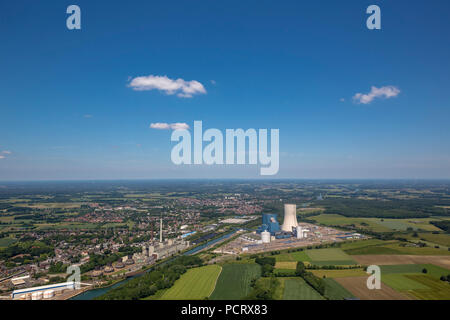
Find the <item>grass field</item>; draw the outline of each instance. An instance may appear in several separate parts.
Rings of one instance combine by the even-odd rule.
[[[377,244],[367,244],[367,246],[362,246],[346,249],[343,250],[350,255],[399,255],[403,254],[408,255],[450,255],[450,252],[445,250],[439,249],[432,247],[414,247],[410,245],[408,246],[402,246],[400,241],[392,242]]]
[[[407,275],[408,278],[417,282],[429,288],[427,289],[415,289],[408,292],[411,295],[419,299],[424,300],[450,300],[450,284],[433,278],[429,276],[425,275]]]
[[[282,253],[278,255],[275,256],[277,262],[286,262],[311,261],[311,260],[305,251],[299,251],[295,252],[287,253]]]
[[[352,298],[354,298],[354,295],[346,289],[333,279],[327,278],[328,279],[324,279],[325,285],[325,295],[328,299],[333,300],[342,300]]]
[[[450,234],[446,234],[440,233],[441,234],[425,233],[420,233],[419,232],[418,237],[411,237],[413,236],[408,237],[408,239],[415,240],[425,239],[427,241],[435,244],[440,245],[447,247],[450,247]]]
[[[395,274],[421,274],[424,269],[428,270],[426,274],[434,278],[438,279],[442,276],[446,276],[450,274],[450,270],[431,264],[404,264],[402,265],[388,265],[380,266],[381,272],[382,275]]]
[[[362,277],[356,277],[336,278],[335,280],[346,289],[350,292],[356,297],[363,300],[410,300],[411,297],[395,290],[387,285],[382,285],[380,290],[369,290],[367,287],[367,276]]]
[[[294,262],[288,261],[284,261],[282,262],[276,262],[275,267],[277,269],[291,270],[295,270],[297,265],[297,262],[293,261]]]
[[[301,278],[294,278],[292,279],[285,279],[284,287],[283,300],[323,300],[324,298]]]
[[[312,273],[318,277],[323,278],[324,276],[327,278],[338,278],[349,277],[368,276],[366,272],[362,269],[347,269],[343,270],[311,270]]]
[[[361,255],[352,257],[360,264],[363,265],[378,265],[380,266],[387,265],[418,264],[432,264],[450,270],[450,256],[442,256],[414,255]]]
[[[382,283],[383,283],[394,289],[398,291],[404,291],[418,289],[429,289],[428,287],[408,277],[408,275],[398,274],[388,274],[386,275],[382,274],[381,279]]]
[[[391,231],[391,229],[379,224],[364,218],[351,218],[336,214],[319,214],[321,215],[312,216],[308,218],[314,220],[318,223],[329,226],[346,226],[353,225],[358,228],[363,229],[367,229],[376,232],[386,232]]]
[[[222,269],[222,271],[217,281],[216,287],[210,297],[213,300],[235,300],[244,298],[250,293],[251,289],[250,284],[252,280],[260,277],[261,273],[261,269],[259,265],[255,264],[225,264]]]
[[[329,265],[353,265],[357,263],[353,260],[350,256],[340,249],[332,248],[328,248],[324,249],[319,249],[309,250],[305,253],[311,258],[311,264],[320,266]]]
[[[216,282],[221,272],[221,267],[216,265],[210,265],[202,267],[190,269],[177,280],[174,285],[161,296],[161,300],[199,300],[204,299],[210,296],[216,286]]]

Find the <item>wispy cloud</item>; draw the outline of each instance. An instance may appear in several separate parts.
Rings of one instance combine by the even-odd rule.
[[[82,117],[89,119],[89,118],[93,118],[93,115],[91,114],[86,114]]]
[[[386,86],[379,88],[372,86],[370,92],[366,94],[360,93],[355,94],[353,98],[356,103],[365,104],[370,104],[374,99],[379,98],[383,98],[387,99],[395,97],[399,95],[401,91],[398,88],[394,86]]]
[[[4,159],[5,157],[6,156],[0,155],[0,159]]]
[[[191,98],[195,95],[200,94],[206,94],[207,92],[203,85],[199,82],[195,80],[187,81],[180,78],[175,80],[171,79],[166,76],[160,76],[151,75],[147,76],[143,76],[132,79],[128,85],[130,87],[136,91],[143,91],[156,90],[161,91],[168,95],[176,95],[183,98]]]
[[[3,154],[8,154],[8,155],[13,153],[10,151],[5,151],[7,150],[0,152]]]
[[[151,123],[150,126],[150,128],[160,130],[185,130],[189,129],[189,125],[185,123],[170,123],[172,124],[166,123]]]

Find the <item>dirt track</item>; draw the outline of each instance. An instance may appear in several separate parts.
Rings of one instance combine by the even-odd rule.
[[[362,300],[411,300],[410,297],[402,294],[389,287],[383,283],[381,285],[381,289],[379,290],[375,289],[370,291],[367,287],[367,281],[368,277],[351,277],[349,278],[336,278],[335,280],[343,286],[349,291],[356,297]]]
[[[450,256],[433,256],[411,255],[355,255],[351,257],[361,265],[386,265],[409,264],[432,264],[443,267],[443,268],[450,269]]]

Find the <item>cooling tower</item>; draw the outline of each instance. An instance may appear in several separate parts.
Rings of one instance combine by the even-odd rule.
[[[285,212],[284,221],[282,226],[282,230],[288,232],[292,232],[294,227],[295,228],[298,226],[296,212],[296,205],[294,204],[285,204]]]

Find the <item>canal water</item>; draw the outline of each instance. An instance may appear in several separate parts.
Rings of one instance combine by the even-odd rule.
[[[111,290],[120,286],[135,278],[143,275],[142,273],[137,275],[133,276],[123,280],[109,287],[95,289],[87,291],[70,299],[71,300],[91,300],[96,298],[104,294],[105,294]],[[232,232],[224,235],[220,237],[210,241],[208,241],[204,244],[194,248],[185,252],[184,255],[191,255],[197,253],[205,248],[230,237],[239,230],[235,230]],[[169,262],[175,258],[165,261],[164,264]],[[152,270],[150,268],[147,272]]]

